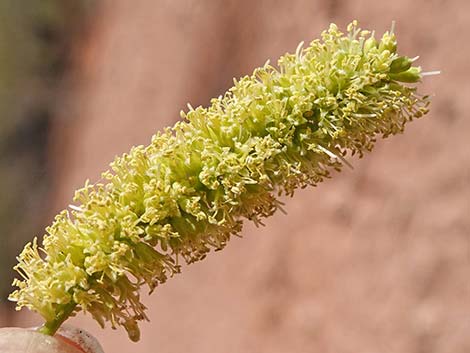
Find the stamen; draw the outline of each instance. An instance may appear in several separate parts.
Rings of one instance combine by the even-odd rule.
[[[79,212],[83,212],[84,211],[81,207],[70,204],[69,203],[69,208],[71,208],[71,209]]]
[[[363,118],[372,118],[377,117],[377,115],[373,113],[366,114],[364,113],[354,113],[352,114],[354,117]]]
[[[441,71],[439,70],[435,71],[423,72],[421,74],[422,77],[427,76],[432,76],[441,74]]]
[[[350,169],[354,169],[352,165],[343,157],[335,154],[329,150],[320,145],[316,146],[325,153],[332,158],[341,160],[343,163],[347,165]]]
[[[296,49],[296,50],[295,54],[297,58],[301,58],[300,57],[304,43],[304,41],[300,42]]]

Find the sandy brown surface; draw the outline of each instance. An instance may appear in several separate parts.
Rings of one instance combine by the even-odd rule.
[[[426,70],[441,69],[444,74],[425,80],[422,91],[434,94],[431,114],[409,126],[406,134],[380,142],[374,153],[354,162],[355,170],[347,170],[317,188],[300,191],[285,203],[289,216],[275,215],[262,230],[246,225],[243,239],[234,239],[225,250],[187,268],[146,300],[152,322],[144,324],[142,339],[137,345],[130,342],[123,331],[102,330],[88,318],[78,317],[74,322],[97,334],[107,352],[189,352],[454,353],[470,352],[470,190],[469,49],[470,1],[372,1],[208,1],[138,1],[116,0],[107,2],[88,41],[79,51],[74,94],[68,97],[61,110],[62,124],[57,126],[54,146],[58,189],[51,215],[68,204],[74,189],[82,185],[87,177],[95,181],[115,155],[126,152],[132,144],[147,144],[153,132],[174,122],[186,104],[204,104],[230,86],[231,80],[296,47],[300,40],[310,41],[333,20],[343,27],[356,17],[362,26],[384,32],[395,19],[401,52],[410,56],[421,55],[420,63]],[[17,323],[31,321],[23,316]]]

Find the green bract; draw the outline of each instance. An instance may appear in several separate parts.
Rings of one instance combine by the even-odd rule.
[[[344,156],[371,150],[378,135],[386,136],[402,132],[405,123],[427,112],[428,98],[415,95],[415,88],[400,82],[415,83],[420,79],[420,69],[412,66],[412,60],[397,55],[395,34],[387,32],[378,41],[367,31],[361,31],[353,21],[344,36],[334,24],[304,50],[300,44],[295,54],[287,54],[280,58],[276,68],[267,64],[237,81],[227,93],[212,100],[208,108],[199,107],[182,114],[183,119],[174,126],[156,134],[148,147],[139,146],[111,163],[111,170],[103,174],[105,184],[87,185],[76,193],[74,200],[77,205],[61,212],[47,231],[41,248],[35,241],[25,246],[16,268],[23,278],[14,282],[18,289],[10,295],[20,308],[26,306],[42,315],[46,321],[44,332],[53,333],[65,318],[80,310],[88,311],[102,325],[109,320],[113,326],[123,325],[133,340],[139,339],[138,321],[145,319],[145,307],[139,300],[139,288],[144,284],[151,290],[180,271],[179,258],[189,263],[203,259],[211,249],[223,249],[230,237],[240,233],[243,219],[249,219],[258,224],[281,207],[277,197],[283,194],[292,195],[295,189],[319,183],[334,169],[339,170],[345,162]]]

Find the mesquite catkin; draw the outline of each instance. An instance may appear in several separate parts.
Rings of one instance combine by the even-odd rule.
[[[304,50],[300,44],[295,54],[286,54],[278,60],[278,69],[267,64],[237,81],[227,93],[212,100],[208,108],[191,108],[175,126],[155,135],[148,147],[139,146],[111,163],[111,170],[102,174],[106,183],[88,184],[76,192],[73,205],[59,214],[48,229],[40,248],[36,239],[25,246],[16,269],[22,277],[13,282],[19,288],[9,296],[20,307],[25,306],[41,314],[47,320],[42,332],[52,334],[65,319],[80,310],[88,311],[102,325],[109,320],[113,327],[123,325],[132,340],[139,340],[138,320],[148,319],[138,293],[143,284],[152,290],[180,271],[179,258],[189,263],[203,259],[211,249],[222,249],[231,236],[241,233],[243,219],[249,219],[258,224],[281,207],[277,197],[283,194],[291,196],[296,188],[315,185],[346,163],[345,156],[371,150],[378,135],[386,136],[402,132],[405,123],[427,113],[428,98],[417,95],[414,87],[402,83],[416,83],[421,79],[420,69],[412,66],[413,60],[397,54],[395,34],[387,31],[379,41],[370,32],[360,30],[354,21],[348,27],[348,33],[342,34],[334,24]]]

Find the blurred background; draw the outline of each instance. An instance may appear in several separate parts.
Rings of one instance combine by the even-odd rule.
[[[41,235],[56,213],[69,204],[75,190],[88,179],[95,181],[113,158],[129,150],[133,144],[148,144],[152,133],[175,122],[186,105],[207,105],[210,98],[221,94],[232,85],[232,78],[247,74],[270,58],[273,62],[286,51],[293,52],[300,41],[310,42],[333,21],[343,29],[353,19],[358,19],[363,28],[375,29],[380,36],[395,19],[400,52],[411,57],[420,55],[420,63],[426,71],[441,69],[443,74],[425,79],[420,91],[434,95],[430,115],[409,125],[406,134],[379,142],[374,153],[353,162],[355,170],[347,170],[316,188],[299,191],[293,199],[285,199],[288,216],[279,214],[268,220],[262,230],[246,223],[242,239],[233,239],[225,250],[187,268],[145,300],[148,305],[151,322],[142,324],[142,340],[136,344],[129,341],[124,331],[102,330],[87,316],[81,314],[69,322],[90,330],[102,343],[106,352],[232,352],[457,353],[470,352],[470,118],[469,52],[470,2],[463,0],[368,1],[324,0],[225,0],[153,0],[125,1],[46,0],[24,4],[14,0],[0,0],[0,304],[0,326],[29,326],[41,324],[40,318],[25,311],[16,313],[7,299],[16,255],[33,235]]]

